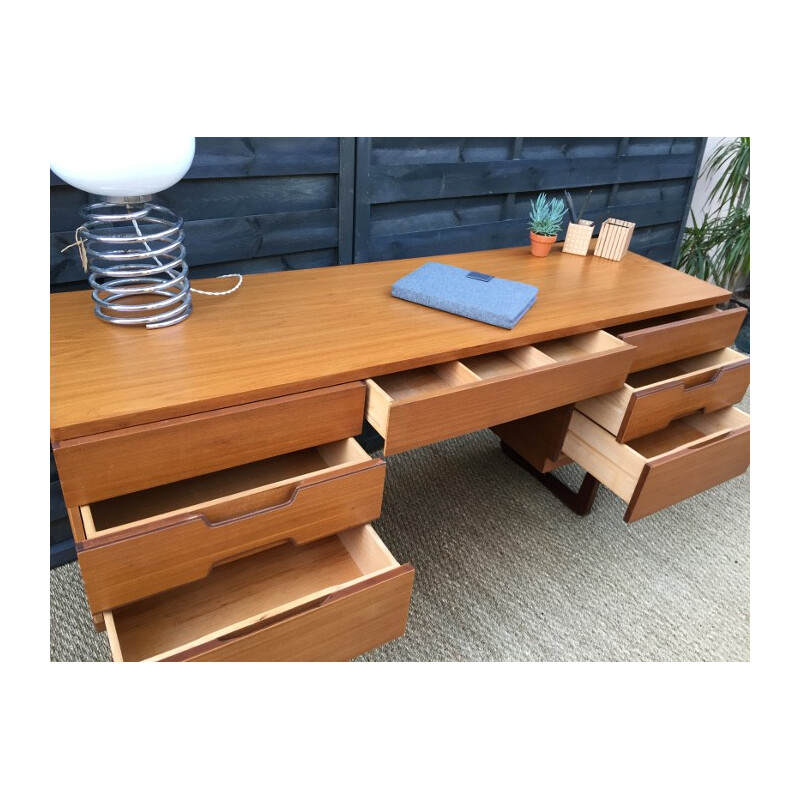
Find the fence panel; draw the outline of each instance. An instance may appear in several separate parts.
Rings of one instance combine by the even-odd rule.
[[[701,138],[375,138],[358,140],[356,162],[355,261],[359,262],[526,245],[528,240],[527,221],[530,200],[542,191],[559,197],[568,188],[578,209],[590,197],[584,217],[599,222],[613,215],[637,223],[632,250],[668,264],[674,260],[705,140]]]

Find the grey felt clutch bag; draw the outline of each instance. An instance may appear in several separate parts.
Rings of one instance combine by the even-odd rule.
[[[391,295],[398,298],[507,329],[514,327],[534,303],[538,293],[537,287],[476,272],[472,272],[446,264],[430,261],[397,281],[392,287]]]

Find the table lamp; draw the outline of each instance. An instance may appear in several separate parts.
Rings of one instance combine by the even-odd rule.
[[[102,199],[83,207],[81,214],[85,222],[75,233],[95,304],[95,313],[101,320],[120,325],[159,328],[176,324],[188,318],[192,310],[191,293],[185,256],[183,220],[172,211],[153,202],[153,196],[177,183],[191,166],[195,150],[195,137],[159,134],[112,134],[104,138],[66,135],[54,142],[50,168],[62,181]]]

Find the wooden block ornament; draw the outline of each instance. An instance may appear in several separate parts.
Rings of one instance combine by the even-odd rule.
[[[587,255],[589,246],[595,226],[593,222],[581,219],[577,223],[569,222],[562,252],[583,256]]]
[[[594,228],[594,223],[582,218],[591,197],[593,190],[590,189],[579,212],[576,214],[570,191],[564,190],[567,205],[569,209],[571,218],[563,245],[562,252],[586,257]]]
[[[614,218],[610,218],[603,223],[600,230],[597,243],[595,247],[594,255],[603,258],[620,262],[628,250],[635,226],[635,223]]]

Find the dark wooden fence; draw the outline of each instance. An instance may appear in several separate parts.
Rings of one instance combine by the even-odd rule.
[[[358,139],[356,161],[355,262],[523,245],[529,240],[525,224],[531,199],[543,190],[560,196],[563,189],[570,189],[577,209],[592,190],[585,218],[600,221],[612,216],[634,221],[637,226],[631,247],[637,252],[668,264],[673,261],[704,141],[696,138],[602,138],[380,139]]]
[[[185,219],[187,258],[192,279],[232,272],[253,273],[526,245],[529,200],[541,191],[558,194],[565,188],[572,192],[577,208],[592,189],[585,217],[599,222],[611,215],[637,223],[631,249],[664,263],[674,263],[705,141],[699,138],[199,138],[192,168],[184,179],[159,197]],[[66,185],[51,174],[51,291],[87,288],[75,248],[62,253],[81,221],[79,211],[90,197]],[[74,554],[56,470],[51,456],[51,566],[73,559]]]

